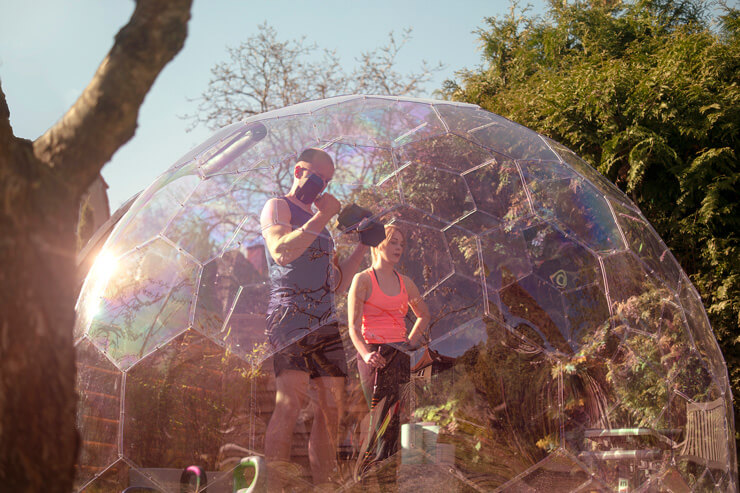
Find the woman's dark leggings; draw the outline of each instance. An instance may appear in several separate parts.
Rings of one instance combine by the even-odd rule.
[[[403,395],[410,380],[410,359],[407,354],[389,345],[369,345],[372,352],[380,349],[380,353],[386,361],[386,366],[379,369],[369,366],[358,353],[357,363],[363,390],[371,411],[382,405],[381,411],[377,414],[378,418],[372,425],[371,433],[376,434],[377,445],[372,449],[367,451],[366,458],[367,462],[380,461],[395,454],[400,449],[400,418],[403,399]],[[380,431],[390,412],[390,421],[384,431]]]

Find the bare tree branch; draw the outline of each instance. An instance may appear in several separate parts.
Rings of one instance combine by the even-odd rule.
[[[84,93],[63,118],[34,143],[14,136],[4,95],[0,87],[0,261],[3,267],[0,271],[0,482],[2,491],[65,493],[72,490],[80,438],[76,430],[75,354],[73,336],[75,289],[76,228],[80,196],[114,152],[133,135],[140,105],[159,72],[183,46],[191,0],[139,0],[129,23],[118,34],[113,47]]]
[[[342,68],[335,51],[325,49],[320,51],[315,44],[308,44],[305,37],[286,41],[279,40],[275,29],[265,23],[260,25],[258,33],[236,47],[227,48],[229,61],[217,64],[211,69],[212,77],[206,89],[196,101],[198,105],[195,113],[182,117],[191,121],[190,130],[201,123],[211,128],[218,128],[253,115],[304,101],[352,93],[396,95],[418,95],[435,72],[442,70],[443,64],[431,66],[424,61],[418,72],[403,74],[395,70],[398,54],[411,38],[411,30],[406,28],[399,40],[390,32],[388,44],[361,55],[356,61],[358,66],[349,73]]]
[[[10,144],[11,141],[14,137],[11,125],[9,120],[10,114],[6,99],[0,82],[0,153],[9,154]]]
[[[80,97],[62,118],[34,143],[34,150],[37,157],[57,171],[70,187],[81,190],[86,188],[116,151],[134,135],[140,106],[162,68],[180,51],[185,41],[192,0],[139,0],[128,24],[117,34],[114,45],[99,67],[94,77]]]

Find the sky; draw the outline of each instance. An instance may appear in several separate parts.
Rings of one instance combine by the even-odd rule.
[[[422,60],[432,63],[441,62],[446,66],[427,86],[428,96],[459,69],[477,67],[481,60],[476,29],[483,26],[485,17],[505,15],[509,9],[509,0],[467,0],[463,1],[409,0],[340,1],[336,0],[268,0],[260,2],[244,0],[194,0],[188,35],[184,48],[163,70],[146,98],[140,111],[137,131],[133,139],[117,151],[101,173],[109,186],[109,199],[112,211],[146,187],[181,156],[211,135],[212,131],[202,126],[188,133],[189,122],[179,116],[194,112],[197,104],[193,102],[207,87],[211,67],[227,58],[226,46],[235,46],[257,32],[257,26],[265,21],[277,30],[279,39],[287,40],[304,36],[322,48],[335,49],[342,63],[351,70],[356,57],[387,42],[389,30],[400,34],[404,28],[413,28],[412,39],[399,55],[398,70],[403,73],[418,70]],[[36,0],[32,1],[0,0],[0,79],[11,113],[11,122],[16,136],[34,140],[56,122],[77,99],[113,43],[114,36],[128,20],[134,8],[133,0]],[[544,2],[532,2],[536,11],[543,9]]]

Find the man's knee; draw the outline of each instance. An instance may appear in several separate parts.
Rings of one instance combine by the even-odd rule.
[[[325,378],[317,379],[317,394],[318,400],[316,404],[318,409],[327,417],[334,418],[339,413],[343,406],[344,402],[344,379],[336,377]]]
[[[305,406],[308,398],[308,374],[296,371],[286,371],[277,377],[276,382],[277,391],[276,394],[276,407],[286,407],[292,409],[297,414],[301,408]]]

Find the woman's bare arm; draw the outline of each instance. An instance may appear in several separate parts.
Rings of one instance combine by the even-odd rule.
[[[377,352],[372,352],[365,342],[361,332],[361,328],[364,302],[368,299],[371,289],[371,282],[368,275],[364,273],[355,274],[349,289],[348,300],[348,315],[349,335],[357,351],[364,361],[372,366],[381,367],[385,365],[385,359]]]
[[[409,305],[417,318],[408,337],[410,343],[415,346],[419,345],[425,339],[426,331],[431,320],[430,312],[426,303],[421,296],[418,288],[412,280],[406,276],[403,276],[409,299]]]

